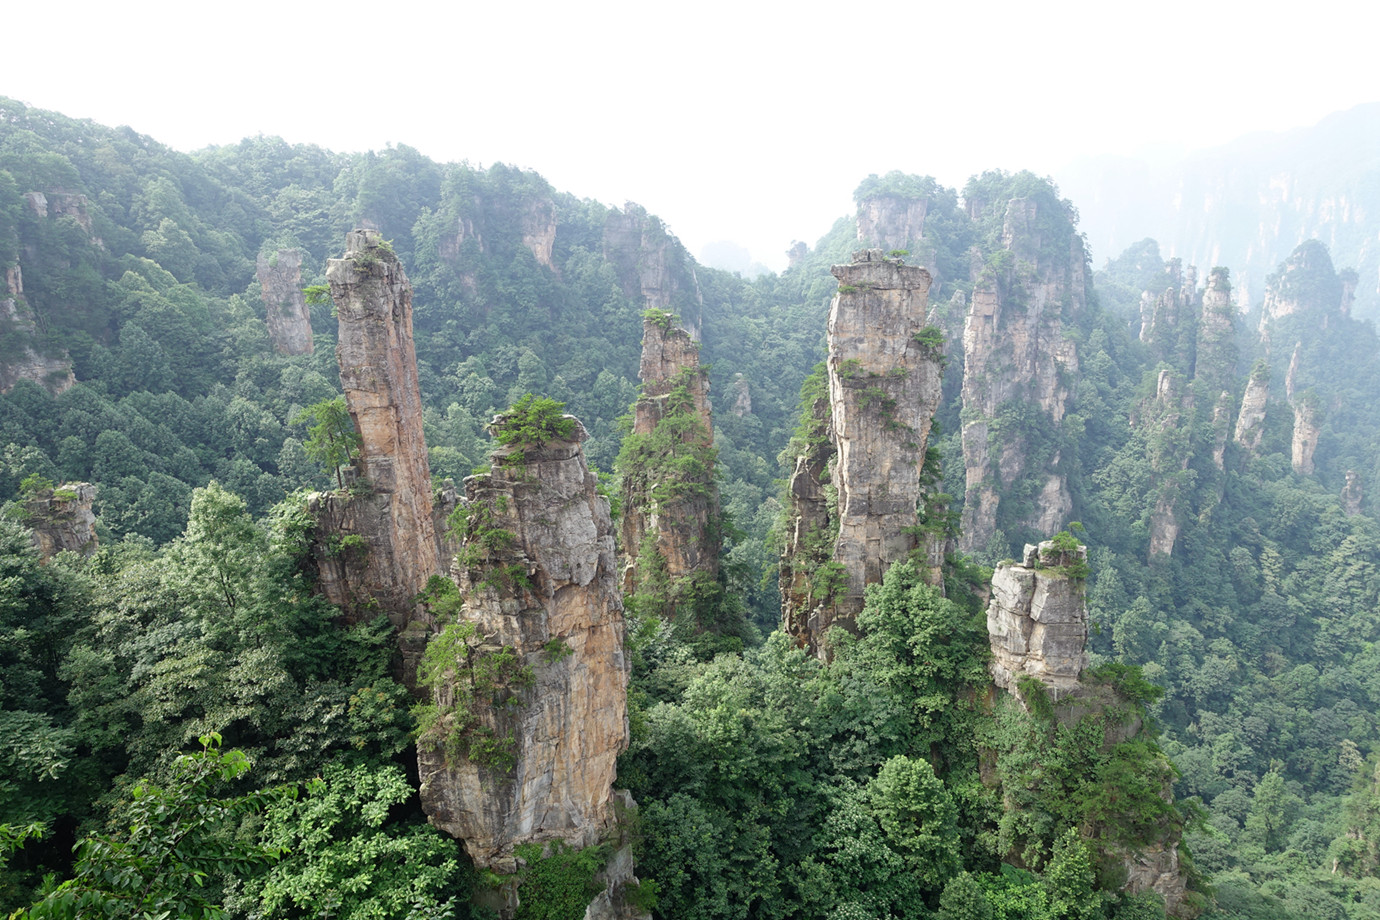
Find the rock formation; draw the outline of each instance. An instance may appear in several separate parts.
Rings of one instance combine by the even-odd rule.
[[[885,251],[918,249],[923,240],[924,223],[928,207],[928,200],[889,195],[879,195],[859,201],[856,221],[857,225],[857,240],[860,245],[878,246]]]
[[[1258,449],[1263,435],[1269,393],[1270,369],[1263,361],[1258,361],[1250,374],[1235,428],[1234,437],[1235,442],[1252,453]]]
[[[257,261],[257,274],[266,308],[266,325],[276,351],[282,354],[295,355],[312,354],[313,344],[309,313],[302,290],[301,277],[301,253],[295,249],[280,249],[273,255],[260,254]]]
[[[1341,500],[1344,513],[1348,516],[1354,516],[1360,514],[1363,497],[1363,489],[1359,475],[1353,470],[1347,470],[1345,485],[1341,494]]]
[[[781,556],[779,574],[783,630],[802,646],[820,650],[820,639],[834,619],[834,572],[830,568],[837,535],[837,491],[829,481],[836,451],[830,437],[830,405],[827,389],[814,395],[808,407],[809,420],[804,453],[798,456],[789,484],[789,505],[784,548]]]
[[[995,425],[1004,416],[1009,422],[1034,411],[1044,416],[1035,426],[1056,435],[1061,428],[1078,370],[1077,346],[1065,333],[1067,320],[1081,313],[1085,304],[1085,257],[1080,237],[1070,231],[1067,240],[1046,240],[1038,227],[1038,205],[1034,199],[1011,199],[1006,206],[1001,250],[985,261],[974,251],[974,288],[963,336],[965,358],[962,397],[966,418],[961,432],[967,484],[959,549],[968,552],[982,552],[996,533],[1001,496],[1023,480],[1035,498],[1031,512],[1008,524],[1047,534],[1062,527],[1071,512],[1072,502],[1058,449],[1038,455],[1039,468],[1031,468],[1032,449],[1025,424]]]
[[[28,514],[27,524],[31,528],[35,544],[42,559],[47,560],[63,550],[88,555],[97,549],[98,543],[94,528],[96,519],[92,509],[96,494],[96,486],[85,482],[64,483],[54,489],[44,489],[28,497],[24,502],[24,511]]]
[[[444,571],[433,516],[433,491],[422,427],[422,412],[412,331],[411,289],[400,263],[377,231],[355,230],[347,234],[345,257],[328,262],[327,277],[339,319],[338,361],[347,404],[362,441],[350,491],[313,495],[310,506],[318,521],[315,555],[322,594],[341,607],[350,622],[386,615],[399,631],[403,657],[402,679],[412,687],[429,620],[415,600],[431,576]]]
[[[1179,259],[1171,259],[1166,265],[1163,290],[1156,296],[1149,291],[1143,292],[1141,298],[1141,326],[1139,338],[1150,347],[1155,358],[1160,361],[1170,361],[1183,357],[1186,350],[1181,347],[1181,340],[1192,333],[1194,318],[1193,299],[1196,292],[1196,268],[1190,265],[1185,272]]]
[[[1341,511],[1348,517],[1354,517],[1361,512],[1361,501],[1362,497],[1361,484],[1361,478],[1354,469],[1347,469],[1347,483],[1341,491]]]
[[[676,599],[688,579],[717,580],[720,548],[718,491],[714,479],[713,431],[708,396],[708,372],[699,366],[699,346],[669,313],[654,310],[645,317],[641,365],[642,392],[634,407],[633,429],[619,462],[623,478],[621,543],[625,558],[622,590],[630,596],[660,581],[657,590],[670,605],[662,612],[673,619]]]
[[[1019,677],[1028,675],[1039,679],[1054,700],[1072,693],[1079,688],[1079,674],[1090,664],[1086,648],[1088,625],[1082,572],[1086,572],[1087,547],[1061,551],[1052,540],[1025,546],[1023,562],[1004,562],[994,570],[987,623],[993,657],[990,667],[996,685],[1015,694]]]
[[[22,343],[11,357],[0,356],[0,393],[8,393],[20,380],[29,380],[43,387],[55,395],[64,392],[75,384],[71,361],[64,349],[46,355],[38,346],[38,332],[32,309],[25,300],[21,268],[17,263],[5,272],[8,297],[0,300],[0,335],[15,334]]]
[[[837,593],[832,621],[848,627],[862,607],[865,585],[879,583],[890,564],[906,558],[917,546],[917,536],[906,531],[918,523],[916,508],[921,498],[920,478],[933,416],[940,400],[943,363],[938,342],[922,337],[931,277],[927,270],[885,257],[880,249],[856,252],[852,262],[830,269],[840,283],[828,319],[828,380],[832,438],[837,452],[832,478],[838,494],[838,535],[832,558],[843,567],[844,583]]]
[[[554,269],[552,254],[557,229],[555,205],[551,199],[543,197],[526,201],[519,216],[519,224],[523,245],[531,252],[538,263],[549,269]]]
[[[703,300],[691,260],[678,240],[667,232],[659,219],[650,215],[638,205],[628,201],[623,211],[611,210],[606,221],[603,240],[603,257],[615,266],[624,294],[646,308],[677,313],[692,339],[699,340]]]
[[[1312,391],[1307,391],[1294,401],[1294,424],[1292,442],[1292,467],[1294,472],[1300,475],[1311,475],[1314,471],[1314,458],[1321,432],[1321,410],[1316,394]]]
[[[614,820],[611,792],[617,756],[627,745],[626,688],[629,670],[623,651],[624,624],[609,507],[583,457],[584,428],[566,415],[543,441],[504,445],[494,453],[492,472],[466,478],[464,504],[465,534],[455,573],[463,606],[453,622],[443,621],[427,659],[434,662],[432,698],[440,715],[418,742],[423,805],[432,823],[462,840],[478,866],[508,873],[517,868],[513,849],[522,844],[561,841],[580,847],[595,843],[611,831]]]
[[[1218,267],[1210,271],[1206,288],[1202,296],[1197,323],[1197,337],[1192,375],[1195,382],[1205,383],[1208,392],[1215,393],[1230,389],[1237,380],[1236,309],[1231,300],[1231,288],[1227,269]]]

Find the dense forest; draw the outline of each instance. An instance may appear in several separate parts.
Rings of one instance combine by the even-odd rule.
[[[655,215],[563,195],[531,171],[433,162],[406,146],[348,155],[263,137],[183,155],[127,128],[111,129],[0,99],[0,261],[6,273],[0,345],[0,910],[28,917],[493,917],[493,890],[516,886],[519,918],[583,917],[613,844],[532,854],[511,878],[474,865],[459,841],[428,823],[418,796],[419,705],[397,677],[395,632],[386,619],[347,618],[318,592],[311,493],[340,489],[352,431],[330,432],[330,408],[342,394],[335,308],[319,291],[349,229],[376,228],[411,281],[416,360],[429,465],[438,483],[490,469],[495,415],[552,399],[584,425],[584,453],[612,497],[654,463],[712,471],[694,486],[718,497],[716,581],[672,627],[655,586],[627,595],[630,741],[616,778],[640,805],[626,828],[641,880],[634,906],[662,918],[1162,918],[1163,900],[1127,889],[1127,854],[1168,846],[1188,887],[1175,913],[1213,918],[1380,918],[1380,525],[1380,339],[1349,311],[1357,278],[1314,240],[1297,248],[1251,304],[1232,300],[1230,266],[1189,268],[1146,239],[1093,271],[1078,235],[1076,208],[1033,174],[981,173],[960,190],[899,172],[865,179],[857,206],[779,274],[748,279],[697,264]],[[826,438],[817,414],[835,265],[868,245],[928,269],[928,317],[945,364],[928,456],[922,525],[948,550],[940,579],[918,560],[892,565],[829,656],[815,656],[782,631],[779,579],[796,457]],[[986,609],[993,569],[1053,536],[1087,548],[1087,568],[1072,571],[1093,623],[1085,705],[992,690]],[[664,446],[633,431],[644,321],[678,321],[696,341],[713,409],[711,430]],[[1010,356],[976,350],[975,305],[992,301],[1028,315],[1075,358],[1017,381]],[[272,336],[264,281],[297,253],[312,347],[288,354]],[[84,499],[78,483],[94,485],[95,551],[39,552],[33,532]]]

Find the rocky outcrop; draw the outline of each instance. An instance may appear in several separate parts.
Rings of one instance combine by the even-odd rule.
[[[422,426],[422,413],[412,328],[411,289],[400,263],[377,231],[358,229],[347,234],[345,258],[329,260],[327,277],[339,320],[338,362],[347,405],[362,440],[348,491],[314,495],[310,506],[318,521],[314,551],[322,594],[342,608],[348,621],[365,620],[385,613],[400,633],[403,680],[413,687],[416,667],[430,619],[415,599],[431,576],[444,571],[433,516],[433,490]]]
[[[826,392],[816,395],[809,405],[805,452],[796,458],[795,468],[789,482],[789,503],[785,541],[779,568],[779,588],[781,597],[783,630],[801,646],[820,650],[819,641],[835,618],[833,594],[836,587],[830,566],[837,537],[837,492],[829,481],[836,451],[830,437],[830,403]]]
[[[1170,361],[1182,356],[1181,339],[1192,332],[1194,316],[1193,299],[1196,292],[1196,268],[1190,265],[1185,272],[1179,259],[1171,259],[1166,265],[1163,289],[1157,296],[1150,291],[1142,292],[1140,308],[1141,318],[1140,340],[1151,348],[1153,357],[1159,361]]]
[[[525,202],[519,215],[519,227],[523,244],[533,255],[538,263],[549,269],[554,269],[552,254],[557,229],[555,205],[550,198],[535,198]]]
[[[860,245],[877,246],[886,251],[916,249],[923,240],[924,224],[929,200],[887,195],[881,195],[859,201],[856,220],[857,228],[857,240]]]
[[[1194,380],[1204,382],[1209,392],[1218,393],[1233,386],[1237,378],[1236,309],[1231,299],[1231,287],[1227,268],[1216,267],[1209,272],[1207,286],[1202,296],[1197,324],[1197,338],[1192,376]]]
[[[12,345],[8,354],[0,352],[0,393],[7,393],[21,380],[29,380],[43,387],[56,396],[75,384],[71,360],[64,349],[46,355],[38,346],[37,327],[32,309],[24,298],[22,267],[17,263],[6,270],[6,288],[9,296],[0,300],[0,336],[11,333],[20,344]]]
[[[1001,417],[1040,413],[1039,428],[1057,436],[1068,408],[1078,370],[1077,346],[1066,333],[1066,321],[1082,312],[1085,305],[1085,257],[1080,237],[1070,232],[1067,240],[1044,240],[1039,229],[1037,203],[1030,199],[1013,199],[1007,204],[1002,236],[1003,251],[985,260],[974,250],[973,271],[974,289],[963,332],[964,352],[962,443],[965,467],[965,501],[959,548],[967,553],[984,551],[996,533],[1001,497],[1020,480],[1035,479],[1033,511],[1008,525],[1048,532],[1065,524],[1072,500],[1058,450],[1040,455],[1041,468],[1030,468],[1032,452],[1024,425],[993,425]]]
[[[735,376],[729,389],[731,406],[730,410],[733,415],[740,418],[752,414],[752,401],[749,383],[746,377],[740,373]]]
[[[623,211],[612,210],[606,220],[603,239],[603,255],[615,268],[625,295],[646,308],[677,313],[693,339],[699,341],[703,300],[691,260],[678,240],[667,232],[662,222],[634,203],[627,202]]]
[[[1363,488],[1359,475],[1353,470],[1347,470],[1345,476],[1345,485],[1341,494],[1341,501],[1344,513],[1348,516],[1360,515],[1363,498]]]
[[[1294,401],[1294,424],[1292,442],[1292,467],[1294,472],[1300,475],[1312,475],[1315,469],[1314,458],[1321,432],[1321,408],[1316,394],[1312,391],[1307,391]]]
[[[916,546],[917,507],[921,498],[920,478],[933,416],[940,400],[943,363],[939,341],[923,335],[931,276],[927,270],[885,257],[880,249],[857,252],[852,262],[831,268],[840,285],[829,312],[827,364],[832,438],[837,452],[832,478],[838,494],[838,535],[832,558],[843,567],[844,582],[837,594],[833,622],[848,627],[862,607],[865,585],[879,583],[890,564],[906,558]]]
[[[1262,362],[1257,362],[1249,377],[1235,428],[1234,437],[1235,442],[1252,453],[1258,449],[1263,435],[1269,392],[1270,368]]]
[[[87,556],[98,548],[93,507],[97,487],[87,482],[63,483],[54,489],[44,489],[28,497],[24,502],[24,508],[34,541],[42,559],[46,560],[65,550]]]
[[[270,337],[277,352],[289,355],[312,354],[313,343],[309,312],[303,294],[301,280],[301,253],[295,249],[279,249],[272,255],[260,254],[257,260],[257,276],[261,286],[261,295],[266,307],[266,323]]]
[[[642,391],[635,405],[632,434],[619,461],[623,478],[621,543],[625,558],[622,590],[630,596],[649,586],[649,565],[667,590],[658,591],[669,601],[677,592],[674,587],[688,578],[718,579],[720,550],[718,490],[714,480],[713,430],[708,397],[708,372],[699,365],[699,346],[670,314],[655,310],[645,317],[641,366]],[[663,612],[673,618],[674,604]]]
[[[584,428],[567,415],[547,440],[502,447],[494,453],[492,471],[465,480],[465,540],[454,571],[462,602],[458,616],[431,639],[436,670],[431,695],[439,715],[418,742],[422,802],[431,822],[464,842],[477,866],[510,873],[516,868],[514,849],[521,844],[561,841],[581,848],[610,833],[615,819],[611,793],[616,759],[628,742],[626,691],[629,669],[623,652],[624,622],[609,507],[583,457]]]
[[[1085,547],[1061,551],[1052,540],[1025,547],[1023,562],[1002,562],[993,573],[987,619],[989,638],[993,656],[990,668],[995,684],[1015,695],[1019,678],[1026,675],[1039,679],[1054,700],[1077,691],[1080,673],[1090,665],[1086,648],[1088,621],[1084,595],[1087,552]]]

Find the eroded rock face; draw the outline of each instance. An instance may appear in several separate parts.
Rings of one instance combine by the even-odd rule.
[[[432,823],[462,840],[477,865],[511,873],[516,845],[561,840],[581,848],[596,842],[609,831],[615,818],[611,801],[616,759],[628,742],[626,691],[629,669],[623,653],[624,619],[617,579],[614,538],[607,500],[598,494],[596,478],[588,469],[579,443],[587,436],[577,422],[574,437],[527,449],[505,447],[493,454],[493,472],[466,479],[464,499],[472,521],[454,574],[463,599],[462,623],[472,624],[486,649],[510,648],[532,677],[529,685],[511,685],[502,701],[476,695],[473,714],[495,739],[510,738],[508,766],[478,763],[467,755],[450,756],[426,735],[418,743],[422,803]],[[444,682],[433,689],[433,699],[443,710],[456,702],[456,685]],[[500,540],[484,540],[495,529],[509,534]]]
[[[669,480],[681,474],[675,469],[655,469],[655,460],[623,469],[621,540],[626,559],[622,590],[631,596],[639,587],[638,559],[646,538],[654,539],[655,549],[665,564],[665,575],[672,583],[698,572],[715,579],[719,570],[720,541],[717,535],[718,495],[711,468],[702,472],[702,488],[668,488]],[[712,449],[712,426],[707,373],[699,364],[699,345],[667,315],[645,318],[641,366],[642,392],[634,408],[633,435],[650,436],[669,414],[688,411],[693,417],[694,430],[681,431],[676,437],[688,445],[692,442]]]
[[[538,263],[549,269],[553,269],[552,254],[557,227],[554,201],[548,198],[538,198],[526,202],[519,219],[519,224],[523,245],[531,251]]]
[[[1085,261],[1081,239],[1072,234],[1066,244],[1069,257],[1046,264],[1040,260],[1050,241],[1041,240],[1036,230],[1037,204],[1033,200],[1013,199],[1008,203],[1003,232],[1003,247],[1012,256],[995,269],[974,255],[974,289],[963,333],[965,359],[962,398],[966,418],[962,431],[966,494],[959,548],[966,553],[984,550],[994,535],[1002,493],[1019,479],[1038,474],[1041,484],[1033,512],[1020,524],[1046,532],[1064,525],[1073,502],[1057,456],[1049,459],[1044,470],[1028,469],[1029,448],[1016,425],[994,442],[991,423],[1013,403],[1026,403],[1049,418],[1040,424],[1059,429],[1067,411],[1078,369],[1076,343],[1064,335],[1065,317],[1077,315],[1085,306]]]
[[[24,503],[35,544],[42,559],[47,560],[63,550],[85,555],[95,552],[98,546],[95,528],[96,518],[92,509],[96,494],[96,486],[85,482],[63,483],[55,489],[44,490],[27,499]]]
[[[790,504],[785,546],[781,557],[779,573],[783,628],[799,645],[819,650],[819,641],[835,617],[832,594],[827,577],[817,577],[822,567],[832,561],[837,521],[837,491],[830,496],[827,482],[836,452],[833,444],[826,436],[830,426],[830,404],[827,397],[819,396],[812,404],[812,442],[807,453],[798,457],[789,485]]]
[[[603,242],[603,256],[615,266],[625,295],[649,308],[676,312],[693,339],[699,340],[703,299],[691,261],[680,242],[666,231],[660,220],[647,214],[646,209],[629,201],[622,212],[612,210],[606,221]]]
[[[319,519],[314,553],[320,574],[319,587],[328,599],[342,607],[348,620],[372,619],[382,611],[399,630],[403,653],[403,680],[411,686],[429,618],[415,600],[430,576],[444,572],[433,516],[433,491],[422,426],[422,414],[412,330],[411,289],[401,265],[376,230],[356,230],[348,233],[346,257],[329,261],[327,275],[339,319],[338,361],[347,404],[362,441],[350,491],[313,496],[311,507]]]
[[[923,239],[924,225],[928,203],[928,199],[915,199],[892,196],[880,196],[867,199],[859,203],[857,215],[857,239],[859,244],[879,246],[885,251],[917,248]]]
[[[45,355],[33,346],[37,340],[37,327],[32,309],[24,299],[22,272],[19,264],[6,271],[6,284],[9,297],[0,300],[0,334],[16,333],[27,342],[17,349],[18,354],[10,360],[0,360],[0,393],[8,393],[20,380],[30,380],[57,396],[76,384],[71,359],[65,351]]]
[[[257,274],[266,308],[266,325],[276,351],[283,354],[293,355],[312,354],[313,344],[309,313],[302,290],[301,279],[301,253],[295,249],[280,249],[274,255],[260,254],[257,261]]]
[[[1345,475],[1346,479],[1345,485],[1341,495],[1341,499],[1344,512],[1347,516],[1354,516],[1360,514],[1363,497],[1363,489],[1359,475],[1354,470],[1348,470]]]
[[[1310,391],[1294,402],[1294,425],[1292,443],[1292,468],[1298,475],[1312,475],[1315,469],[1314,458],[1321,432],[1321,410]]]
[[[924,327],[931,277],[927,270],[885,257],[880,249],[857,252],[852,263],[830,269],[841,285],[832,303],[828,323],[828,374],[831,433],[837,453],[832,479],[838,491],[838,536],[832,557],[845,568],[846,584],[837,594],[834,621],[847,627],[862,607],[865,585],[879,583],[886,569],[916,548],[916,537],[904,531],[917,525],[916,508],[921,496],[920,477],[933,416],[941,396],[942,359],[937,345],[925,344],[918,336]]]
[[[1258,449],[1263,435],[1269,392],[1269,383],[1270,375],[1268,367],[1259,364],[1248,380],[1234,432],[1234,441],[1248,451],[1254,452]]]
[[[1078,676],[1090,663],[1086,650],[1088,627],[1083,578],[1069,575],[1070,567],[1086,565],[1086,546],[1069,553],[1060,552],[1050,540],[1035,546],[1027,544],[1022,563],[1003,563],[994,570],[987,622],[993,658],[990,667],[996,685],[1015,694],[1019,677],[1027,674],[1040,680],[1054,700],[1078,690]]]
[[[1208,282],[1200,304],[1193,376],[1194,380],[1206,382],[1210,392],[1218,392],[1232,387],[1236,379],[1238,350],[1236,344],[1236,309],[1231,300],[1231,289],[1227,269],[1214,267],[1208,275]]]

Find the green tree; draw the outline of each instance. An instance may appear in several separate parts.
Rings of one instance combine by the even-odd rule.
[[[293,416],[292,424],[312,423],[308,429],[308,438],[302,447],[307,456],[320,463],[328,470],[333,470],[339,488],[344,488],[340,468],[354,458],[362,443],[343,396],[319,402]]]

